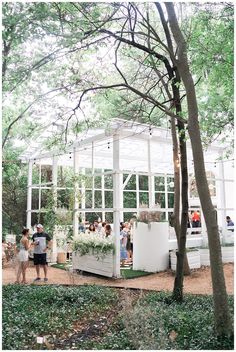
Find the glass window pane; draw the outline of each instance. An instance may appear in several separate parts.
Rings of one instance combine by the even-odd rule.
[[[32,171],[32,184],[39,184],[39,165],[35,164],[33,164]]]
[[[86,190],[85,195],[85,207],[87,208],[91,208],[92,206],[92,191],[88,190],[90,191]]]
[[[32,210],[35,210],[39,208],[39,190],[37,189],[32,189]],[[41,202],[42,204],[42,199]]]
[[[105,215],[105,221],[106,221],[111,224],[113,223],[113,212],[106,212]]]
[[[174,190],[174,178],[172,177],[167,177],[167,191],[173,192]]]
[[[162,176],[155,176],[154,179],[155,187],[155,191],[165,191],[165,178]]]
[[[85,181],[84,185],[85,183],[85,188],[88,189],[92,189],[92,184],[93,180],[92,176],[90,176],[86,175],[85,177]]]
[[[149,193],[147,192],[139,192],[139,205],[145,206],[144,205],[147,207],[149,207]]]
[[[95,212],[97,213],[93,212],[89,213],[90,212],[86,212],[85,215],[86,221],[90,222],[88,223],[93,223],[96,219],[96,221],[100,218],[101,220],[102,216],[102,213],[100,212]]]
[[[136,192],[124,192],[123,195],[123,200],[124,208],[136,208]]]
[[[57,183],[59,187],[72,187],[74,186],[74,182],[75,180],[73,168],[71,167],[58,166],[57,175]]]
[[[124,222],[130,221],[133,217],[134,215],[134,213],[130,212],[124,212]]]
[[[149,189],[148,184],[148,176],[140,175],[139,176],[139,190],[147,190]]]
[[[94,191],[94,204],[95,208],[101,208],[102,206],[102,192],[100,191]]]
[[[52,181],[52,165],[42,165],[41,168],[41,183],[53,182]]]
[[[73,207],[73,190],[70,190],[67,189],[63,190],[58,190],[57,193],[57,206],[60,208],[66,208],[68,209]]]
[[[112,189],[113,187],[113,179],[112,175],[104,175],[104,185],[105,189]],[[108,171],[110,170],[106,170],[104,171]]]
[[[168,193],[168,208],[173,208],[174,206],[174,193]]]
[[[132,175],[129,180],[124,189],[127,190],[136,190],[136,175]],[[123,174],[123,184],[126,180],[128,176],[129,178],[128,174]]]
[[[105,208],[112,208],[113,206],[113,192],[111,191],[105,191]]]
[[[159,203],[157,204],[159,204],[161,208],[165,208],[165,194],[163,193],[155,193],[155,204]]]
[[[98,189],[101,189],[102,184],[102,180],[101,176],[95,176],[94,179],[94,187]]]

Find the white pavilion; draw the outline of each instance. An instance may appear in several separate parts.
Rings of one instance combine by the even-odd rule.
[[[80,134],[74,142],[68,144],[64,151],[54,148],[46,151],[45,142],[53,132],[56,126],[52,126],[43,133],[21,156],[22,161],[28,162],[27,228],[37,223],[36,214],[43,212],[44,202],[47,192],[53,190],[56,199],[60,199],[60,195],[71,191],[81,195],[80,200],[74,196],[73,213],[73,232],[75,236],[78,232],[80,219],[86,219],[92,215],[113,223],[113,230],[116,235],[116,244],[119,249],[119,236],[120,222],[129,219],[133,213],[137,214],[145,207],[147,211],[156,210],[161,212],[163,221],[168,221],[170,215],[173,211],[174,195],[172,142],[170,130],[144,124],[119,119],[115,119],[103,129],[91,129]],[[219,227],[224,227],[226,215],[233,216],[234,208],[232,193],[234,174],[233,164],[232,160],[223,160],[223,154],[225,146],[218,143],[212,143],[204,152],[206,170],[213,203],[217,211]],[[195,184],[192,152],[190,142],[187,142],[187,146],[189,181],[189,210],[199,210],[201,214],[202,228],[204,230],[204,221]],[[75,176],[84,175],[92,181],[88,183],[78,181],[68,187],[60,183],[60,171],[69,169]],[[37,177],[39,182],[33,183],[31,178],[37,167],[38,172]],[[116,271],[119,272],[119,257],[116,262]],[[37,193],[38,204],[35,204],[34,197]]]

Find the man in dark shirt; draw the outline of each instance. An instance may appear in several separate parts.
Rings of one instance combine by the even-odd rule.
[[[51,238],[48,234],[43,231],[43,225],[39,224],[36,226],[37,232],[33,234],[32,238],[34,247],[34,264],[36,268],[37,278],[33,281],[39,281],[41,280],[40,275],[40,264],[43,268],[44,272],[44,282],[48,281],[47,274],[47,265],[46,252],[49,247],[50,247],[51,243]]]

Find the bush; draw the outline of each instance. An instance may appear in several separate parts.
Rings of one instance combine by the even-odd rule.
[[[114,290],[107,288],[94,286],[68,287],[32,286],[8,285],[3,287],[3,311],[2,320],[3,342],[3,349],[35,349],[36,337],[52,334],[56,336],[60,336],[62,332],[71,330],[73,321],[74,321],[94,311],[102,311],[107,309],[117,300],[117,296]]]

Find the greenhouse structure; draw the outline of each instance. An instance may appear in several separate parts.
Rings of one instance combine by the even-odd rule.
[[[89,129],[81,134],[62,151],[55,147],[48,150],[46,141],[59,126],[52,125],[39,136],[34,145],[30,145],[20,158],[28,164],[27,228],[37,223],[39,213],[41,223],[47,207],[47,201],[49,193],[53,194],[55,208],[61,209],[71,215],[74,236],[78,233],[79,223],[86,219],[91,221],[99,218],[103,221],[107,220],[112,223],[118,249],[119,243],[120,222],[129,220],[134,214],[138,215],[142,210],[161,212],[161,221],[168,221],[173,210],[174,199],[173,156],[171,134],[170,129],[164,129],[145,124],[120,119],[116,119],[103,129]],[[206,170],[213,203],[217,211],[218,223],[219,227],[225,227],[225,221],[226,215],[233,216],[233,199],[232,195],[233,181],[233,161],[223,159],[224,145],[213,143],[204,152]],[[189,210],[199,210],[201,215],[203,233],[205,228],[194,177],[193,159],[190,142],[187,142],[188,167],[189,179]],[[118,277],[120,268],[119,251],[117,251],[115,266],[115,272]]]

